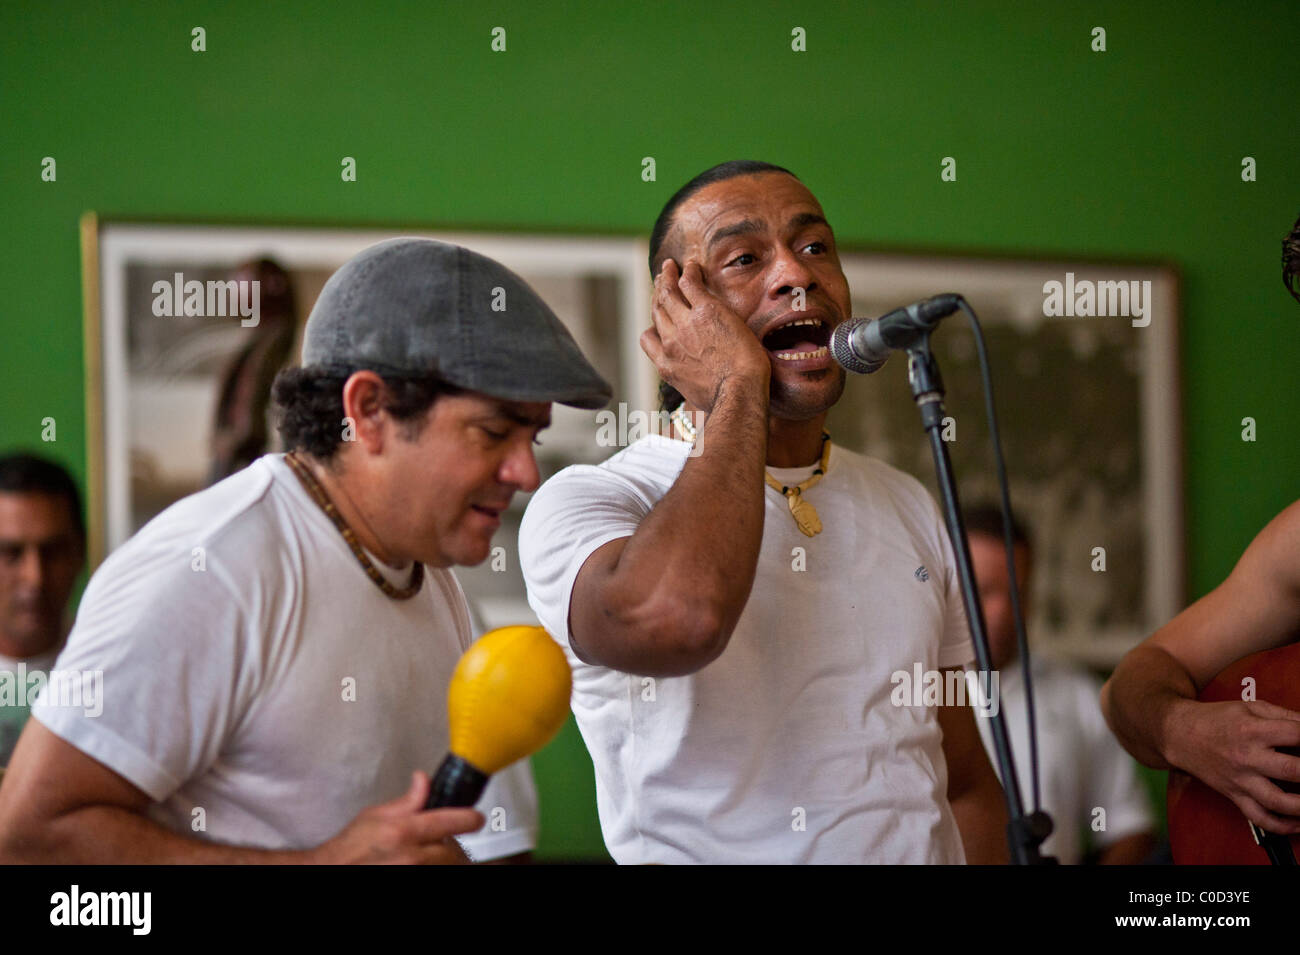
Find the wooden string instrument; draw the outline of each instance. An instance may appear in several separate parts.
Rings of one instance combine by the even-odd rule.
[[[1231,800],[1192,776],[1177,770],[1169,772],[1167,807],[1171,848],[1175,864],[1240,865],[1295,864],[1300,854],[1300,835],[1287,836],[1267,833],[1249,821]],[[1245,677],[1255,679],[1255,698],[1300,712],[1300,643],[1247,656],[1223,671],[1203,689],[1197,698],[1202,702],[1241,701]],[[1300,784],[1274,780],[1285,792],[1300,793]],[[1300,756],[1300,747],[1280,747],[1279,752]]]

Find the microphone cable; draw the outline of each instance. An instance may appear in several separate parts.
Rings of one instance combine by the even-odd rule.
[[[979,320],[963,296],[957,296],[958,306],[966,315],[973,331],[981,373],[987,418],[1000,494],[1005,552],[1009,578],[1011,582],[1010,595],[1026,696],[1026,711],[1030,752],[1030,770],[1034,812],[1041,812],[1037,734],[1028,643],[1019,598],[1019,584],[1015,567],[1013,534],[1010,518],[1011,508],[1007,477],[997,421],[991,372],[984,338]]]

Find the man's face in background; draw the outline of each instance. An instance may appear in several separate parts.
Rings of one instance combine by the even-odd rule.
[[[54,648],[63,635],[64,614],[84,558],[84,547],[66,500],[59,496],[38,492],[0,492],[0,654],[17,658],[32,657]]]
[[[1006,563],[1004,544],[1002,539],[982,533],[969,533],[969,544],[973,567],[986,624],[992,662],[995,669],[1001,669],[1013,663],[1019,655],[1011,599],[1011,588]],[[1027,613],[1028,576],[1031,570],[1029,550],[1024,544],[1016,544],[1014,550],[1016,574],[1020,584],[1019,595],[1022,612]]]

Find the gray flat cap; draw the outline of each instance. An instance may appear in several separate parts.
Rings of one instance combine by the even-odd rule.
[[[611,399],[611,387],[588,362],[558,317],[521,278],[492,259],[456,245],[423,238],[397,238],[363,249],[327,280],[306,324],[302,360],[304,367],[371,369],[382,375],[433,375],[462,388],[514,401],[552,401],[583,408],[601,408]]]

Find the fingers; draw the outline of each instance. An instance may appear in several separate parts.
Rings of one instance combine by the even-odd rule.
[[[722,301],[708,289],[701,266],[696,261],[688,261],[678,281],[678,287],[692,314],[712,323],[728,326],[731,332],[744,330],[744,323],[730,313]]]
[[[676,337],[677,327],[662,302],[656,301],[652,304],[651,317],[651,329],[655,334],[660,343],[672,340]]]
[[[652,321],[663,343],[670,348],[681,335],[691,336],[693,331],[706,329],[705,334],[734,334],[743,329],[743,323],[730,315],[723,303],[707,289],[701,266],[694,261],[688,261],[683,272],[679,274],[675,263],[668,260],[655,280],[655,293],[652,300]]]
[[[397,808],[402,811],[409,812],[417,812],[422,809],[428,796],[431,780],[428,774],[417,770],[412,773],[412,783],[407,792],[397,801]]]
[[[1270,704],[1252,702],[1220,705],[1239,709],[1223,711],[1238,714],[1229,724],[1220,759],[1224,760],[1217,771],[1211,766],[1207,775],[1221,773],[1221,783],[1215,787],[1228,796],[1249,819],[1269,831],[1287,835],[1300,833],[1300,795],[1286,792],[1273,781],[1300,782],[1300,758],[1280,752],[1275,747],[1300,746],[1300,723],[1292,719],[1292,712]]]
[[[414,818],[412,832],[419,841],[427,843],[443,840],[453,836],[478,831],[484,824],[485,820],[482,814],[471,808],[443,808],[422,812]]]
[[[701,265],[693,260],[688,261],[683,269],[679,272],[675,263],[668,259],[655,280],[654,306],[662,309],[665,317],[674,324],[684,321],[692,314],[714,320],[723,310],[720,300],[708,289]]]
[[[1246,704],[1248,715],[1236,736],[1238,766],[1274,779],[1290,782],[1300,782],[1300,757],[1278,751],[1279,749],[1300,746],[1300,722],[1291,719],[1288,710],[1269,704],[1251,702]],[[1300,805],[1300,796],[1296,796],[1297,804]]]
[[[1274,812],[1249,795],[1244,795],[1233,800],[1245,816],[1257,825],[1269,832],[1284,835],[1300,834],[1300,818],[1284,816]]]
[[[400,822],[399,846],[390,858],[393,862],[432,865],[466,864],[470,861],[454,837],[481,829],[485,820],[481,814],[470,808],[442,808],[420,812]]]
[[[678,285],[678,275],[675,263],[669,260],[664,265],[654,280],[654,293],[652,297],[652,319],[661,333],[671,333],[672,327],[676,319],[690,314],[691,305],[683,295]]]
[[[1266,810],[1281,815],[1296,817],[1293,821],[1300,822],[1300,795],[1285,792],[1269,779],[1262,776],[1251,776],[1246,784],[1247,794]]]
[[[673,311],[682,319],[689,318],[690,305],[682,295],[677,284],[678,272],[676,263],[671,259],[667,259],[655,277],[651,314],[652,326],[641,334],[640,341],[642,349],[655,365],[662,377],[665,371],[665,342],[674,340],[677,332]]]
[[[415,771],[408,792],[394,800],[365,809],[337,836],[318,847],[316,861],[332,863],[452,863],[468,861],[453,837],[476,831],[484,825],[484,817],[474,809],[460,807],[423,810],[431,784],[428,774]]]
[[[1294,742],[1280,744],[1284,745],[1300,745],[1300,713],[1265,701],[1252,701],[1247,704],[1250,711],[1253,715],[1271,720],[1278,720],[1287,721],[1293,724]]]
[[[769,357],[742,318],[733,312],[725,301],[708,290],[700,263],[689,260],[680,272],[675,262],[667,260],[656,277],[651,316],[653,326],[640,336],[641,347],[654,363],[661,377],[679,391],[692,406],[707,412],[720,392],[724,381],[734,378],[760,384],[764,392],[772,369]]]
[[[658,328],[652,327],[643,332],[640,337],[640,344],[643,351],[650,359],[662,376],[664,369],[664,347]]]
[[[679,306],[687,310],[691,308],[691,302],[684,292],[681,282],[683,277],[682,272],[675,261],[667,259],[655,279],[656,289],[661,292],[664,302]],[[686,268],[687,272],[693,268],[698,273],[700,268],[692,262],[688,262]]]
[[[692,307],[700,303],[703,298],[712,297],[707,288],[701,266],[696,262],[692,260],[687,262],[678,280],[678,288],[683,299]]]
[[[1286,782],[1300,783],[1300,757],[1290,755],[1273,750],[1269,750],[1264,756],[1260,769],[1270,778]]]

